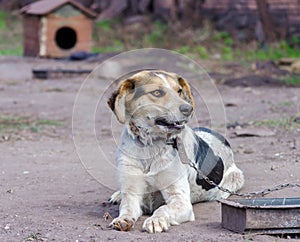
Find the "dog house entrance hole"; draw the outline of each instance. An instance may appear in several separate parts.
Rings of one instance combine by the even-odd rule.
[[[74,47],[77,41],[77,35],[75,30],[69,27],[63,27],[59,29],[58,29],[56,33],[55,39],[57,46],[58,46],[62,49],[70,49]]]

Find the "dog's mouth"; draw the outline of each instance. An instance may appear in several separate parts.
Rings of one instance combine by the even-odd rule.
[[[187,122],[185,120],[179,121],[168,121],[167,119],[159,117],[155,119],[155,125],[167,127],[169,129],[180,130],[184,128],[184,124]]]

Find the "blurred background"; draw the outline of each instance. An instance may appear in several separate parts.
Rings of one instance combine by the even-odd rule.
[[[101,53],[120,52],[132,49],[150,47],[155,47],[171,49],[195,58],[224,60],[225,61],[237,60],[242,61],[265,60],[275,60],[285,57],[300,57],[300,3],[296,0],[225,0],[221,1],[215,0],[80,0],[74,0],[97,14],[93,22],[92,46],[91,51],[95,53]],[[23,30],[21,10],[24,6],[38,1],[30,0],[0,0],[0,55],[23,55]]]
[[[109,222],[104,215],[118,216],[118,206],[108,204],[107,200],[112,193],[111,179],[116,185],[116,176],[109,170],[115,167],[101,164],[113,164],[121,125],[117,126],[112,113],[105,104],[111,89],[115,89],[114,77],[127,68],[141,64],[137,58],[127,58],[134,53],[125,51],[149,47],[164,48],[172,51],[155,50],[162,53],[171,53],[183,59],[187,56],[205,68],[210,77],[208,83],[203,76],[196,76],[194,66],[168,58],[155,58],[162,55],[141,55],[148,64],[164,62],[171,67],[187,68],[186,73],[178,73],[193,83],[193,87],[201,86],[195,94],[197,117],[190,122],[191,127],[201,126],[210,127],[214,126],[229,138],[239,167],[244,171],[246,182],[242,192],[253,192],[284,183],[300,183],[300,25],[300,0],[40,0],[0,0],[0,204],[0,241],[153,241],[178,241],[287,241],[281,238],[299,238],[299,234],[289,236],[280,230],[279,238],[260,234],[240,234],[229,232],[221,227],[221,214],[220,205],[213,202],[194,205],[196,221],[176,226],[166,233],[153,237],[141,232],[143,219],[138,221],[133,232],[121,233],[107,229]],[[269,197],[299,197],[299,188],[293,188],[272,193]],[[82,160],[75,138],[76,152],[73,141],[74,136],[80,141],[87,158]],[[97,136],[97,146],[101,146],[106,155],[99,155],[90,140]],[[221,111],[208,105],[222,98]],[[82,107],[78,113],[78,119],[74,126],[74,108]],[[95,69],[102,61],[111,60],[99,69]],[[78,103],[79,92],[84,101],[81,107]],[[221,116],[222,123],[218,126],[213,122]],[[125,56],[123,61],[115,61],[114,57]],[[82,83],[88,83],[86,90],[82,91]],[[96,180],[100,175],[103,179],[100,185]],[[95,168],[95,164],[101,165],[100,169]],[[91,129],[96,134],[90,136]],[[92,124],[95,129],[87,127]],[[210,91],[217,90],[217,94]]]

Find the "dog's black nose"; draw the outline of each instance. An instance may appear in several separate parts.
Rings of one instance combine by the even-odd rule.
[[[191,115],[192,111],[193,111],[193,107],[191,105],[187,104],[183,104],[181,105],[180,105],[179,109],[183,115],[187,116]]]

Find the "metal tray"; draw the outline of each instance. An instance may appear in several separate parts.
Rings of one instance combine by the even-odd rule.
[[[274,234],[300,234],[300,198],[259,198],[255,199],[248,199],[226,200],[220,200],[221,204],[222,218],[222,227],[239,233],[247,233],[251,232],[255,233]]]

